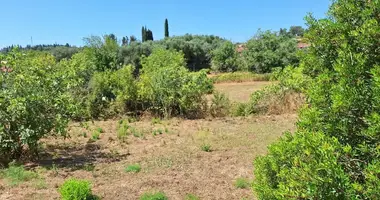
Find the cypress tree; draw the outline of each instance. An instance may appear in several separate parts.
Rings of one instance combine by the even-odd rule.
[[[165,38],[169,37],[169,30],[168,19],[165,19]]]
[[[147,37],[146,31],[146,27],[143,26],[142,29],[142,42],[144,42],[148,39],[147,38],[146,35]]]

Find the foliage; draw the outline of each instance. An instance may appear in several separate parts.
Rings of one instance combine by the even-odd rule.
[[[223,117],[228,116],[230,112],[230,108],[231,104],[229,98],[223,93],[215,92],[211,101],[211,103],[209,111],[212,117]]]
[[[193,194],[187,194],[185,198],[185,200],[200,200],[200,198]]]
[[[164,28],[165,32],[164,33],[165,38],[168,38],[169,36],[169,28],[168,19],[165,19],[165,23]]]
[[[212,67],[211,67],[214,71],[223,72],[233,72],[237,70],[238,69],[237,64],[237,53],[235,49],[235,45],[231,42],[230,41],[226,41],[219,47],[212,51]]]
[[[61,195],[62,200],[85,200],[94,199],[91,190],[91,185],[89,181],[83,180],[72,179],[68,179],[60,186],[59,191]]]
[[[0,71],[0,83],[2,88],[0,92],[0,162],[7,162],[11,159],[17,159],[23,154],[23,150],[30,149],[34,154],[37,149],[39,139],[48,134],[52,134],[65,135],[68,121],[75,109],[73,100],[67,92],[76,81],[65,77],[65,73],[59,68],[55,66],[55,58],[47,53],[35,52],[23,54],[15,50],[5,55],[0,55],[0,60],[7,61],[7,67],[11,68],[12,72],[5,73]]]
[[[272,75],[270,73],[264,74],[259,74],[247,72],[234,72],[232,73],[222,73],[211,77],[211,81],[212,79],[214,83],[234,82],[239,82],[258,81],[267,81],[271,80]]]
[[[34,172],[25,170],[23,166],[18,166],[14,164],[16,163],[11,163],[9,167],[0,171],[0,173],[1,177],[5,179],[10,185],[14,186],[19,184],[19,183],[31,180],[37,178],[38,176],[39,175]]]
[[[174,115],[181,115],[189,117],[196,117],[202,108],[204,100],[203,98],[204,94],[208,93],[209,89],[212,85],[205,72],[189,73],[185,66],[184,59],[182,54],[174,51],[159,49],[157,49],[148,57],[143,58],[142,63],[142,72],[139,83],[139,98],[144,102],[145,106],[155,113],[168,117]]]
[[[128,172],[132,172],[137,173],[141,171],[141,166],[138,164],[133,164],[135,165],[130,165],[126,167],[125,171]]]
[[[130,66],[126,66],[118,70],[114,71],[95,72],[92,78],[89,83],[88,87],[89,91],[88,97],[86,102],[89,115],[95,118],[102,117],[108,117],[117,114],[118,112],[124,113],[130,110],[135,110],[136,106],[137,94],[137,86],[136,81],[133,75],[134,68]],[[115,106],[114,107],[115,111],[111,110],[111,105]]]
[[[307,90],[309,107],[302,110],[298,124],[298,130],[293,139],[283,140],[273,148],[282,147],[275,151],[271,148],[268,156],[259,159],[256,164],[256,169],[257,184],[256,191],[260,197],[277,198],[294,195],[310,199],[370,199],[377,196],[373,191],[378,190],[379,175],[378,170],[380,138],[379,132],[380,112],[379,108],[380,68],[380,56],[377,52],[379,48],[378,41],[379,26],[380,1],[352,0],[335,0],[330,8],[327,19],[317,20],[310,16],[307,18],[309,29],[305,36],[312,44],[301,63],[304,72],[312,78],[312,83]],[[300,160],[302,146],[308,146],[313,151],[305,152],[307,158]],[[328,143],[331,148],[323,148]],[[319,138],[320,142],[314,141]],[[329,169],[324,168],[329,165]]]
[[[128,135],[130,135],[130,130],[129,132],[130,126],[127,124],[129,123],[123,120],[121,120],[118,122],[117,129],[117,138],[122,141],[125,142],[127,138]]]
[[[140,200],[168,200],[167,196],[162,192],[158,192],[154,193],[147,193],[143,194],[140,198]]]
[[[207,143],[205,143],[201,145],[201,150],[207,152],[211,152],[212,150],[211,149],[211,145]]]
[[[249,40],[246,45],[246,49],[242,53],[242,57],[245,61],[240,65],[244,65],[240,68],[246,69],[253,72],[260,73],[266,73],[271,72],[273,68],[278,67],[284,67],[288,65],[298,64],[298,59],[296,54],[297,50],[297,44],[296,39],[274,33],[269,31],[263,32],[259,31],[256,36]]]
[[[307,132],[298,132],[293,136],[289,133],[279,141],[269,147],[269,155],[264,157],[259,157],[255,162],[255,172],[256,180],[254,187],[259,199],[326,199],[350,199],[354,197],[352,195],[353,189],[349,182],[349,178],[345,173],[343,168],[338,163],[339,156],[344,154],[343,150],[338,141],[318,132],[317,133]]]
[[[249,188],[250,184],[250,183],[247,179],[243,178],[240,178],[236,179],[236,180],[234,184],[236,188],[242,189]]]

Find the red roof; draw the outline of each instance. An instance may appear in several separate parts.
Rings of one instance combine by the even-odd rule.
[[[301,49],[305,48],[310,47],[310,44],[301,42],[300,41],[297,45],[297,47]]]

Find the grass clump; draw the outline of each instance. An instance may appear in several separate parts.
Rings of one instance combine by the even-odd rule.
[[[69,179],[64,182],[64,184],[59,188],[59,192],[62,200],[90,200],[99,199],[99,198],[93,195],[91,189],[91,184],[89,181],[85,180],[71,179]]]
[[[250,187],[250,183],[249,180],[248,180],[244,178],[238,178],[237,180],[236,178],[235,184],[234,182],[235,187],[241,189],[245,189]]]
[[[141,166],[138,164],[133,164],[135,165],[130,165],[125,168],[126,173],[127,172],[130,172],[137,173],[141,171]]]
[[[212,150],[211,149],[211,145],[206,143],[201,145],[201,150],[207,152],[211,152]]]
[[[122,141],[125,142],[125,141],[130,133],[129,132],[130,126],[127,124],[129,123],[123,120],[120,120],[117,127],[117,138]]]
[[[100,132],[96,131],[92,133],[92,140],[94,140],[95,141],[100,139]]]
[[[185,198],[185,200],[200,200],[200,198],[193,194],[187,194]]]
[[[9,167],[9,168],[2,170],[0,174],[2,178],[3,178],[7,181],[9,185],[14,186],[15,186],[23,182],[29,181],[33,179],[38,178],[38,174],[34,172],[25,170],[23,166],[18,166],[14,163],[11,163]]]
[[[140,198],[140,200],[168,200],[168,197],[162,192],[149,193],[151,192],[147,193],[144,193]]]

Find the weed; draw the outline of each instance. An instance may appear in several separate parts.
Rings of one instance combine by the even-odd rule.
[[[235,82],[255,81],[268,81],[271,79],[272,75],[270,74],[257,74],[245,72],[235,72],[233,73],[223,73],[215,76],[210,79],[212,79],[214,83]]]
[[[33,187],[38,190],[45,189],[47,188],[47,184],[45,180],[46,179],[39,178],[41,179],[37,179],[33,184]]]
[[[64,200],[81,200],[94,199],[98,199],[93,195],[92,195],[90,182],[85,180],[70,179],[65,181],[63,185],[59,188],[59,191],[61,195],[61,199]]]
[[[96,130],[97,132],[102,133],[104,132],[102,128],[98,127]]]
[[[154,117],[154,119],[153,117],[151,121],[152,125],[158,124],[161,124],[162,123],[160,118],[158,118]]]
[[[138,164],[133,164],[135,165],[130,165],[125,168],[126,173],[127,172],[130,172],[137,173],[141,171],[141,166]]]
[[[187,194],[185,198],[185,200],[200,200],[200,198],[195,195],[191,194]]]
[[[89,127],[88,122],[83,122],[85,123],[81,122],[80,125],[82,127],[86,129],[87,130],[89,130]]]
[[[83,132],[82,135],[84,138],[87,138],[87,133],[85,132]]]
[[[37,173],[25,170],[23,166],[16,166],[16,164],[15,163],[11,163],[9,167],[9,168],[2,170],[1,173],[2,177],[7,180],[9,185],[14,186],[15,186],[23,182],[28,181],[34,179],[38,177],[38,175]]]
[[[155,136],[159,134],[161,134],[159,135],[163,134],[163,130],[161,129],[157,129],[153,130],[153,135]]]
[[[209,144],[202,144],[201,146],[201,150],[207,152],[211,152],[211,145]]]
[[[92,133],[92,139],[95,141],[100,139],[100,132],[96,131]]]
[[[250,185],[250,183],[247,179],[243,178],[238,178],[235,182],[234,184],[236,188],[243,189],[245,189],[249,187]]]
[[[210,113],[212,117],[224,117],[228,115],[229,115],[230,111],[231,105],[229,98],[223,93],[215,92],[211,103],[210,109]]]
[[[95,165],[91,164],[85,164],[83,167],[83,169],[90,172],[94,171],[95,167]]]
[[[165,129],[165,133],[169,133],[169,130],[166,126]]]
[[[147,193],[144,193],[140,198],[140,200],[168,200],[168,197],[162,192],[149,193],[151,192]]]
[[[128,123],[123,120],[120,120],[118,124],[117,131],[117,135],[118,139],[124,142],[126,141],[128,134],[129,136],[129,131],[130,125],[129,127]]]

